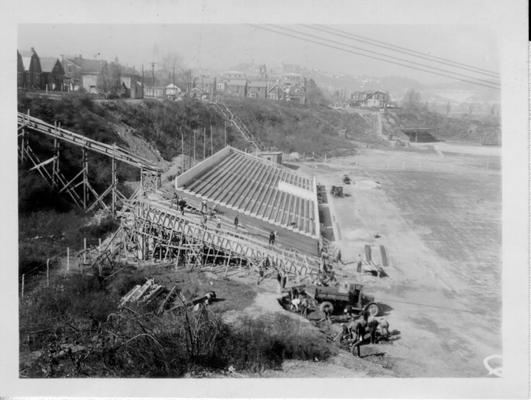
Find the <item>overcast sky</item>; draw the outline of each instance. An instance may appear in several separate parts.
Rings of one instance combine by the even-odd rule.
[[[193,68],[226,69],[239,63],[250,63],[276,65],[283,63],[296,64],[331,72],[380,77],[392,75],[412,78],[425,83],[439,82],[448,79],[347,53],[244,25],[205,24],[201,25],[99,24],[20,24],[19,28],[18,49],[26,50],[33,46],[41,56],[58,56],[62,54],[81,54],[85,57],[92,58],[99,53],[101,58],[110,60],[117,56],[122,63],[138,67],[160,60],[167,53],[178,53],[186,65]],[[498,71],[497,45],[494,37],[489,30],[482,26],[449,25],[341,25],[334,27],[353,33],[494,71]],[[349,43],[354,46],[359,46],[380,52],[384,50],[353,42]],[[301,29],[300,27],[285,25],[290,28]]]

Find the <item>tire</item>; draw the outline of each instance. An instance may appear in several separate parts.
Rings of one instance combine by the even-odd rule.
[[[368,311],[371,316],[375,317],[379,315],[380,314],[380,310],[378,305],[376,304],[378,303],[370,303],[364,307],[364,310]]]
[[[333,313],[334,309],[334,307],[332,303],[327,301],[323,301],[319,306],[320,311],[324,313],[329,315]]]

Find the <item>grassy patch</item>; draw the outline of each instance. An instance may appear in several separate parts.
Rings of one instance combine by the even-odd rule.
[[[87,238],[87,245],[97,245],[99,239],[104,237],[118,227],[117,221],[110,217],[105,218],[99,223],[88,225],[91,217],[78,211],[59,212],[54,210],[45,210],[19,214],[19,272],[25,274],[43,270],[46,265],[46,260],[50,257],[53,269],[58,257],[66,256],[66,249],[70,247],[71,255],[83,247],[83,239]]]

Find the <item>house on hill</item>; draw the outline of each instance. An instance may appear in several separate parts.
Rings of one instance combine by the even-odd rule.
[[[248,83],[247,96],[250,98],[255,98],[266,99],[268,94],[267,87],[267,82],[264,80],[253,80]]]
[[[372,108],[386,108],[390,101],[390,97],[388,93],[383,91],[359,91],[352,93],[351,98],[351,105],[354,106]]]
[[[242,72],[238,71],[227,71],[222,74],[222,78],[225,80],[246,80],[247,78],[246,74]]]
[[[306,93],[305,88],[298,84],[294,85],[287,85],[283,88],[284,100],[294,102],[301,104],[305,104],[306,100]]]
[[[182,91],[179,87],[172,83],[171,83],[165,87],[165,95],[168,99],[175,100],[182,95]]]
[[[139,99],[144,98],[142,77],[139,74],[134,68],[126,67],[121,67],[120,82],[123,92],[123,97],[131,98],[135,99]]]
[[[243,79],[233,79],[227,81],[225,87],[225,94],[234,96],[239,97],[246,97],[247,95],[247,81]]]
[[[75,90],[83,89],[89,93],[98,93],[98,78],[101,74],[105,61],[101,60],[89,59],[84,58],[81,56],[74,57],[64,56],[62,61],[66,76],[69,78],[72,84],[72,89]]]
[[[40,59],[33,46],[29,52],[25,51],[21,52],[17,51],[17,81],[18,87],[28,89],[37,90],[41,88],[41,74],[42,72]]]
[[[267,98],[273,100],[277,101],[282,99],[283,98],[283,94],[282,89],[278,81],[276,82],[269,82],[267,88]]]
[[[65,72],[62,64],[58,58],[50,57],[40,57],[41,69],[41,89],[48,91],[62,91],[65,86]]]
[[[218,90],[218,83],[216,78],[205,75],[201,75],[194,78],[193,82],[192,96],[200,99],[205,98],[214,99]],[[221,92],[225,89],[224,85],[221,81]]]

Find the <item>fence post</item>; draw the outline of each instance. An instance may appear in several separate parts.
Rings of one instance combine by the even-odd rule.
[[[49,263],[50,259],[48,257],[46,265],[46,275],[47,283],[47,287],[49,287]]]
[[[70,257],[69,247],[67,247],[67,266],[66,270],[69,271],[70,265],[70,259],[69,255]]]
[[[25,278],[25,274],[22,274],[21,291],[22,298],[24,298],[24,290]]]

